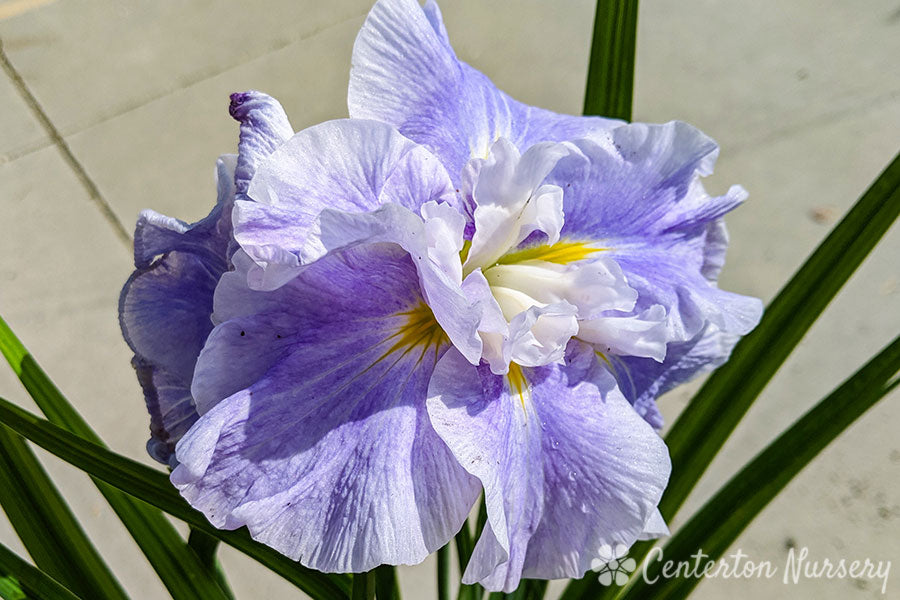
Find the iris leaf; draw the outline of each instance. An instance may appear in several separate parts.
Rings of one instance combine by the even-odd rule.
[[[745,528],[803,467],[861,415],[899,384],[900,380],[889,381],[900,369],[900,335],[892,343],[796,422],[740,471],[682,527],[664,547],[662,553],[665,561],[689,561],[700,548],[713,561],[718,559]],[[672,600],[686,598],[701,579],[695,577],[659,578],[662,562],[651,557],[646,569],[648,579],[657,583],[650,586],[643,576],[633,577],[628,587],[618,597],[631,600],[649,597]]]
[[[489,595],[488,600],[542,600],[545,594],[548,584],[548,580],[522,580],[518,588],[513,592],[509,593],[497,592],[493,592]]]
[[[376,586],[375,570],[366,572],[353,574],[352,578],[353,580],[351,600],[375,600]]]
[[[437,555],[437,600],[450,600],[450,545],[448,544],[438,550]],[[467,523],[462,527],[467,530]]]
[[[234,595],[228,583],[223,569],[217,557],[217,551],[219,544],[219,540],[198,529],[191,527],[188,540],[188,546],[192,549],[207,571],[212,573],[218,584],[229,600],[235,600]]]
[[[376,584],[376,596],[377,600],[400,600],[401,596],[395,567],[390,565],[381,565],[375,569]]]
[[[593,35],[587,79],[584,107],[584,114],[631,120],[638,4],[637,0],[597,0]]]
[[[7,600],[78,600],[78,597],[46,573],[29,564],[0,543],[0,598]]]
[[[99,599],[124,600],[127,595],[92,544],[63,498],[25,441],[18,435],[0,425],[0,502],[10,521],[36,565],[50,576],[80,595]]]
[[[0,422],[65,461],[116,488],[164,511],[196,528],[232,546],[273,570],[314,598],[329,599],[348,599],[351,590],[349,576],[325,574],[305,567],[270,548],[251,539],[245,529],[233,531],[218,530],[209,523],[206,518],[183,500],[164,473],[117,454],[107,448],[85,440],[0,398]]]
[[[206,570],[196,555],[161,512],[133,499],[100,481],[95,481],[96,485],[139,546],[171,595],[177,600],[207,599],[212,600],[229,600],[216,581],[213,573]],[[1,317],[0,320],[0,350],[35,402],[51,422],[95,444],[102,445],[101,440],[48,377]]]

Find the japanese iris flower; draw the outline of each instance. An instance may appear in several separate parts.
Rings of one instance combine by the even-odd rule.
[[[667,533],[657,506],[671,470],[654,401],[659,393],[725,360],[736,338],[753,328],[761,315],[760,301],[719,290],[715,284],[728,241],[721,218],[746,197],[738,185],[719,198],[707,195],[699,179],[712,171],[718,148],[706,135],[683,123],[652,125],[559,115],[518,103],[496,89],[486,77],[455,58],[435,3],[386,0],[375,5],[355,43],[349,95],[351,119],[327,122],[293,134],[278,102],[256,91],[232,96],[232,114],[242,123],[238,158],[220,160],[220,200],[212,214],[195,226],[144,212],[136,236],[136,272],[123,292],[121,318],[155,422],[154,438],[174,470],[170,478],[187,500],[219,528],[247,527],[254,538],[316,570],[359,573],[382,564],[415,564],[451,540],[483,492],[488,519],[462,580],[496,590],[513,591],[522,578],[580,577],[601,549]]]

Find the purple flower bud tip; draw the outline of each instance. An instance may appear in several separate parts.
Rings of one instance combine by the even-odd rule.
[[[264,95],[254,90],[232,93],[230,97],[229,114],[236,120],[241,121],[253,106],[252,101]]]

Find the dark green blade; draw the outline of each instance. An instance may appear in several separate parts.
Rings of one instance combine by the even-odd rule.
[[[352,579],[353,582],[351,600],[375,600],[376,584],[375,572],[373,570],[366,572],[353,574]]]
[[[497,592],[493,592],[489,595],[488,600],[542,600],[546,592],[548,581],[544,580],[522,580],[518,588],[513,592],[509,593]]]
[[[162,513],[95,479],[95,484],[133,537],[171,595],[177,600],[228,600],[212,573],[205,569],[198,558]],[[50,421],[86,440],[102,446],[102,441],[71,405],[40,367],[4,321],[0,317],[0,350],[33,399]]]
[[[27,563],[0,543],[0,597],[4,600],[79,600],[78,597],[44,572]]]
[[[666,561],[688,561],[700,548],[713,562],[721,557],[738,536],[774,497],[820,452],[859,417],[899,384],[900,380],[891,380],[900,369],[900,336],[880,353],[802,417],[743,468],[679,530],[662,550]],[[659,577],[662,561],[653,561],[647,565],[647,579],[658,582],[651,587],[642,575],[632,580],[622,598],[630,600],[650,597],[673,600],[686,598],[701,579],[694,577],[681,577],[666,579]]]
[[[351,589],[350,578],[345,575],[326,574],[306,568],[272,549],[251,539],[245,529],[234,531],[218,530],[211,525],[202,514],[188,505],[171,484],[165,474],[79,437],[0,398],[0,422],[65,461],[125,493],[156,507],[247,554],[293,583],[314,598],[333,599],[348,599]]]
[[[374,570],[375,575],[376,597],[377,600],[400,600],[401,596],[395,567],[390,565],[381,565]]]
[[[450,600],[450,543],[439,549],[437,555],[437,600]],[[464,523],[462,528],[467,530],[468,524]]]
[[[227,596],[229,600],[235,600],[234,595],[227,581],[224,570],[218,558],[217,553],[219,545],[219,540],[196,528],[190,528],[188,540],[188,545],[194,552],[203,565],[205,569],[213,574],[220,587]]]
[[[71,510],[23,438],[0,425],[0,502],[10,521],[38,568],[73,591],[85,597],[114,600],[127,600],[127,595],[84,532]]]
[[[631,120],[638,5],[637,0],[597,0],[594,27],[584,104],[584,114]]]

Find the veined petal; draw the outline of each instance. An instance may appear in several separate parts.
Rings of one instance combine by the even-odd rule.
[[[694,127],[676,121],[661,125],[636,123],[621,126],[606,132],[572,142],[570,156],[560,161],[547,182],[561,186],[565,192],[564,208],[566,219],[563,234],[574,238],[601,239],[669,233],[681,229],[689,229],[717,218],[737,206],[746,196],[738,186],[721,198],[713,198],[706,194],[698,178],[711,173],[718,153],[717,144]]]
[[[448,176],[438,160],[422,147],[405,138],[388,125],[369,120],[345,120],[327,122],[301,131],[280,146],[259,166],[247,193],[255,202],[237,201],[235,211],[235,237],[245,251],[264,269],[285,270],[284,274],[268,279],[257,275],[257,280],[266,282],[261,289],[271,289],[283,284],[300,265],[319,258],[325,251],[316,226],[317,218],[324,208],[353,212],[369,212],[390,201],[415,211],[431,200],[456,204],[456,194]]]
[[[459,278],[461,271],[459,254],[446,251],[450,247],[462,247],[462,221],[455,217],[459,214],[448,213],[433,206],[424,208],[427,220],[398,204],[387,203],[376,210],[366,213],[324,210],[319,219],[321,240],[327,249],[338,248],[363,241],[396,243],[406,250],[416,265],[422,290],[427,304],[453,344],[475,365],[479,362],[483,345],[476,331],[481,318],[481,304],[464,295]]]
[[[190,383],[196,360],[213,326],[210,317],[212,312],[217,270],[209,267],[199,255],[173,250],[147,267],[136,270],[123,287],[119,304],[119,318],[123,336],[135,354],[133,365],[143,392],[146,406],[151,418],[150,426],[151,436],[147,446],[149,454],[161,463],[170,464],[174,456],[174,445],[198,416],[190,394]]]
[[[540,423],[530,399],[523,399],[510,389],[504,378],[492,375],[485,366],[477,367],[468,364],[458,352],[450,350],[439,361],[428,389],[428,412],[435,430],[451,449],[459,463],[483,484],[488,520],[463,575],[463,583],[480,583],[490,590],[512,591],[518,586],[529,540],[541,517],[544,491],[541,468],[541,434]]]
[[[213,404],[176,447],[180,464],[171,479],[190,503],[203,512],[215,526],[231,529],[246,525],[253,537],[309,567],[328,572],[361,572],[382,564],[415,564],[446,543],[460,528],[478,494],[477,482],[462,469],[432,429],[425,411],[425,392],[437,358],[448,346],[422,304],[416,269],[407,253],[394,244],[366,244],[331,252],[274,293],[284,295],[264,311],[219,324],[201,355],[194,387],[199,396],[211,398]],[[259,353],[265,342],[280,348],[279,352]],[[213,397],[245,385],[220,402]]]
[[[120,323],[126,341],[135,353],[150,362],[171,372],[185,382],[189,382],[195,361],[212,326],[210,319],[213,296],[218,274],[207,265],[201,257],[187,252],[173,251],[147,268],[135,271],[123,288],[119,304]]]
[[[146,445],[147,452],[155,460],[173,468],[178,465],[175,459],[175,445],[199,417],[190,392],[189,383],[175,374],[157,366],[150,362],[135,356],[132,362],[145,397],[145,401],[150,418],[150,426],[151,436]]]
[[[508,371],[511,358],[509,343],[509,325],[488,283],[480,269],[477,269],[466,277],[462,285],[463,292],[476,305],[481,316],[477,328],[479,336],[483,342],[481,358],[489,363],[492,372],[499,374],[504,374]]]
[[[256,289],[249,277],[249,273],[255,269],[256,263],[243,250],[239,249],[232,257],[233,269],[222,274],[215,289],[213,304],[212,323],[216,325],[232,319],[263,312],[269,312],[277,310],[280,302],[284,300],[284,295],[275,290],[271,292],[266,292]]]
[[[701,273],[708,281],[717,281],[720,273],[725,263],[725,258],[729,241],[729,237],[724,219],[719,218],[707,224],[703,236],[703,263],[701,267]]]
[[[670,532],[664,518],[657,508],[651,514],[644,526],[643,532],[639,535],[638,539],[643,540],[651,540],[656,539],[670,535]]]
[[[727,238],[720,218],[744,200],[746,193],[740,186],[733,186],[725,196],[714,198],[705,192],[699,178],[711,172],[718,152],[715,142],[691,126],[677,121],[662,125],[630,124],[571,143],[571,154],[560,161],[547,180],[564,188],[565,223],[561,234],[577,239],[599,240],[622,268],[629,284],[640,293],[636,311],[643,311],[660,304],[667,310],[670,340],[688,341],[710,321],[724,331],[745,334],[755,326],[761,314],[761,302],[719,290],[713,282],[723,264]]]
[[[172,464],[175,443],[198,416],[189,392],[194,365],[207,336],[212,329],[210,318],[217,278],[228,268],[232,242],[230,209],[234,194],[235,156],[223,156],[217,162],[218,201],[208,216],[193,225],[149,211],[142,212],[135,231],[135,262],[137,269],[123,287],[119,302],[119,318],[123,336],[135,354],[133,362],[151,419],[151,438],[148,442],[148,451],[154,459],[167,464]]]
[[[237,200],[246,200],[250,182],[260,164],[280,145],[289,139],[294,133],[287,116],[279,102],[273,98],[261,92],[251,90],[246,92],[231,94],[229,110],[231,116],[240,123],[240,137],[237,167],[234,176]]]
[[[226,269],[227,251],[231,237],[231,209],[235,191],[234,184],[234,175],[237,159],[236,155],[222,155],[216,163],[217,202],[209,214],[197,223],[189,224],[181,220],[166,216],[151,210],[143,210],[140,214],[135,228],[134,255],[135,266],[139,269],[148,267],[156,257],[171,251],[189,252],[200,256],[211,265]]]
[[[388,123],[398,128],[402,134],[427,147],[440,158],[455,179],[470,158],[485,156],[493,143],[500,137],[508,138],[522,151],[536,143],[544,141],[562,141],[584,137],[595,131],[607,129],[622,122],[598,117],[579,117],[557,114],[520,103],[498,90],[486,76],[458,59],[449,44],[437,5],[429,1],[424,10],[413,0],[379,0],[369,14],[354,45],[348,101],[350,117],[374,119]]]
[[[665,360],[661,363],[649,358],[629,357],[611,357],[611,369],[619,383],[620,388],[639,414],[655,427],[660,429],[663,425],[662,417],[656,407],[656,398],[677,386],[687,382],[702,374],[710,371],[726,362],[740,336],[723,332],[711,323],[688,342],[668,343]]]
[[[464,215],[448,204],[441,204],[432,201],[422,205],[420,212],[424,220],[426,241],[429,255],[433,263],[439,266],[451,281],[462,284],[462,264],[460,260],[460,253],[464,244],[464,230],[466,221]]]
[[[699,268],[686,268],[690,261],[703,256],[690,255],[684,247],[654,246],[648,244],[618,247],[613,251],[613,255],[626,274],[629,284],[637,290],[639,295],[637,310],[645,310],[654,305],[662,305],[667,309],[670,340],[677,341],[689,340],[702,330],[708,322],[726,332],[742,335],[752,330],[761,318],[762,304],[759,299],[721,290],[716,285],[705,278]]]
[[[447,31],[443,21],[441,12],[435,0],[426,0],[422,9],[433,28],[441,41],[449,48],[451,47]]]
[[[461,356],[451,350],[440,359],[428,390],[428,412],[436,431],[451,449],[461,464],[483,483],[489,519],[462,580],[467,583],[478,582],[493,591],[513,591],[522,577],[550,578],[580,577],[591,565],[601,545],[630,544],[653,528],[648,527],[668,478],[670,465],[665,445],[655,432],[637,415],[615,387],[615,380],[601,368],[578,372],[558,365],[517,371],[517,375],[504,377],[493,375],[484,364],[478,368],[467,366]]]
[[[650,533],[646,526],[655,512],[669,477],[671,465],[665,444],[652,428],[637,415],[615,386],[615,380],[604,370],[595,370],[590,381],[571,380],[562,367],[552,367],[534,375],[532,395],[542,424],[543,454],[544,506],[541,522],[532,536],[523,570],[523,577],[546,579],[578,578],[591,568],[591,563],[598,555],[600,546],[623,544],[628,547],[641,537]]]

